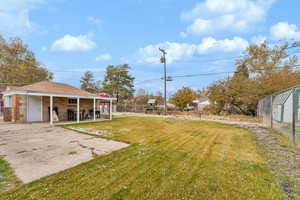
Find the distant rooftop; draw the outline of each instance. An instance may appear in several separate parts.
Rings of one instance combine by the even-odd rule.
[[[156,99],[149,99],[148,102],[148,104],[155,104],[156,103]]]

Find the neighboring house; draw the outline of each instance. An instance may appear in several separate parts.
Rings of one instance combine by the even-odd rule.
[[[210,105],[209,99],[207,98],[200,98],[198,99],[193,101],[193,102],[195,105],[198,112],[203,111],[203,110],[206,106]]]
[[[156,104],[156,99],[148,99],[148,100],[147,104],[151,106],[155,106]]]
[[[112,102],[115,98],[101,96],[84,91],[66,84],[47,81],[44,81],[20,87],[8,88],[4,93],[4,121],[17,122],[50,122],[50,125],[57,121],[75,121],[79,122],[84,120],[91,119],[95,120],[100,117],[103,113],[99,110],[98,103],[104,103],[109,104],[109,119],[112,119]]]
[[[0,116],[2,116],[4,107],[3,93],[5,90],[5,88],[0,88]]]
[[[110,107],[109,102],[99,101],[97,103],[97,108],[99,108],[100,112],[106,114],[110,113],[109,112]],[[110,95],[106,93],[100,93],[96,95],[102,98],[112,98],[111,95]],[[112,110],[115,111],[116,109],[115,110],[115,105],[114,105]]]

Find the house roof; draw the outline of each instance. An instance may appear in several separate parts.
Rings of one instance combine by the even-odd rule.
[[[47,81],[43,81],[32,84],[20,87],[16,87],[12,88],[6,92],[13,91],[23,91],[29,93],[41,93],[48,94],[65,95],[74,96],[93,97],[99,97],[98,95],[94,94],[88,92],[74,87],[67,84],[55,82]]]
[[[148,99],[148,102],[146,103],[151,104],[155,104],[156,103],[156,99]]]
[[[193,101],[193,103],[197,103],[201,104],[202,103],[207,103],[205,102],[209,101],[209,99],[205,97],[201,97]]]
[[[111,95],[110,95],[106,93],[102,93],[104,92],[97,94],[99,97],[110,98],[111,98]]]

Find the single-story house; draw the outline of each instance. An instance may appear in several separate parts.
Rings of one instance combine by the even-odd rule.
[[[193,101],[193,102],[195,105],[198,112],[204,111],[203,110],[204,108],[210,105],[210,102],[208,98],[202,97],[200,98],[199,98]]]
[[[107,115],[110,120],[112,119],[112,104],[115,99],[109,96],[106,96],[94,94],[88,92],[71,86],[67,84],[47,81],[43,81],[36,83],[20,87],[8,87],[6,91],[3,93],[4,97],[4,121],[11,122],[50,122],[51,125],[55,122],[74,121],[80,122],[86,120],[95,120],[102,117],[104,113],[101,113],[99,105],[104,104],[109,105]]]
[[[100,103],[98,100],[96,105],[98,109],[99,107],[99,111],[104,114],[110,113],[109,112],[110,106],[110,103],[109,102],[101,101]],[[112,98],[112,96],[106,93],[100,93],[96,95],[100,96],[98,97],[107,98]],[[116,110],[116,105],[113,105],[112,111],[115,112]]]

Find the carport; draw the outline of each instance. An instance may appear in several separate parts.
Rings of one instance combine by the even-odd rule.
[[[52,125],[54,122],[71,121],[75,121],[78,123],[81,121],[94,121],[98,120],[102,117],[107,117],[107,119],[112,120],[112,105],[115,98],[109,97],[105,97],[90,93],[66,84],[47,81],[43,81],[34,84],[21,87],[8,88],[4,93],[4,121],[21,122],[48,122]],[[102,106],[107,107],[102,112],[100,108]]]

